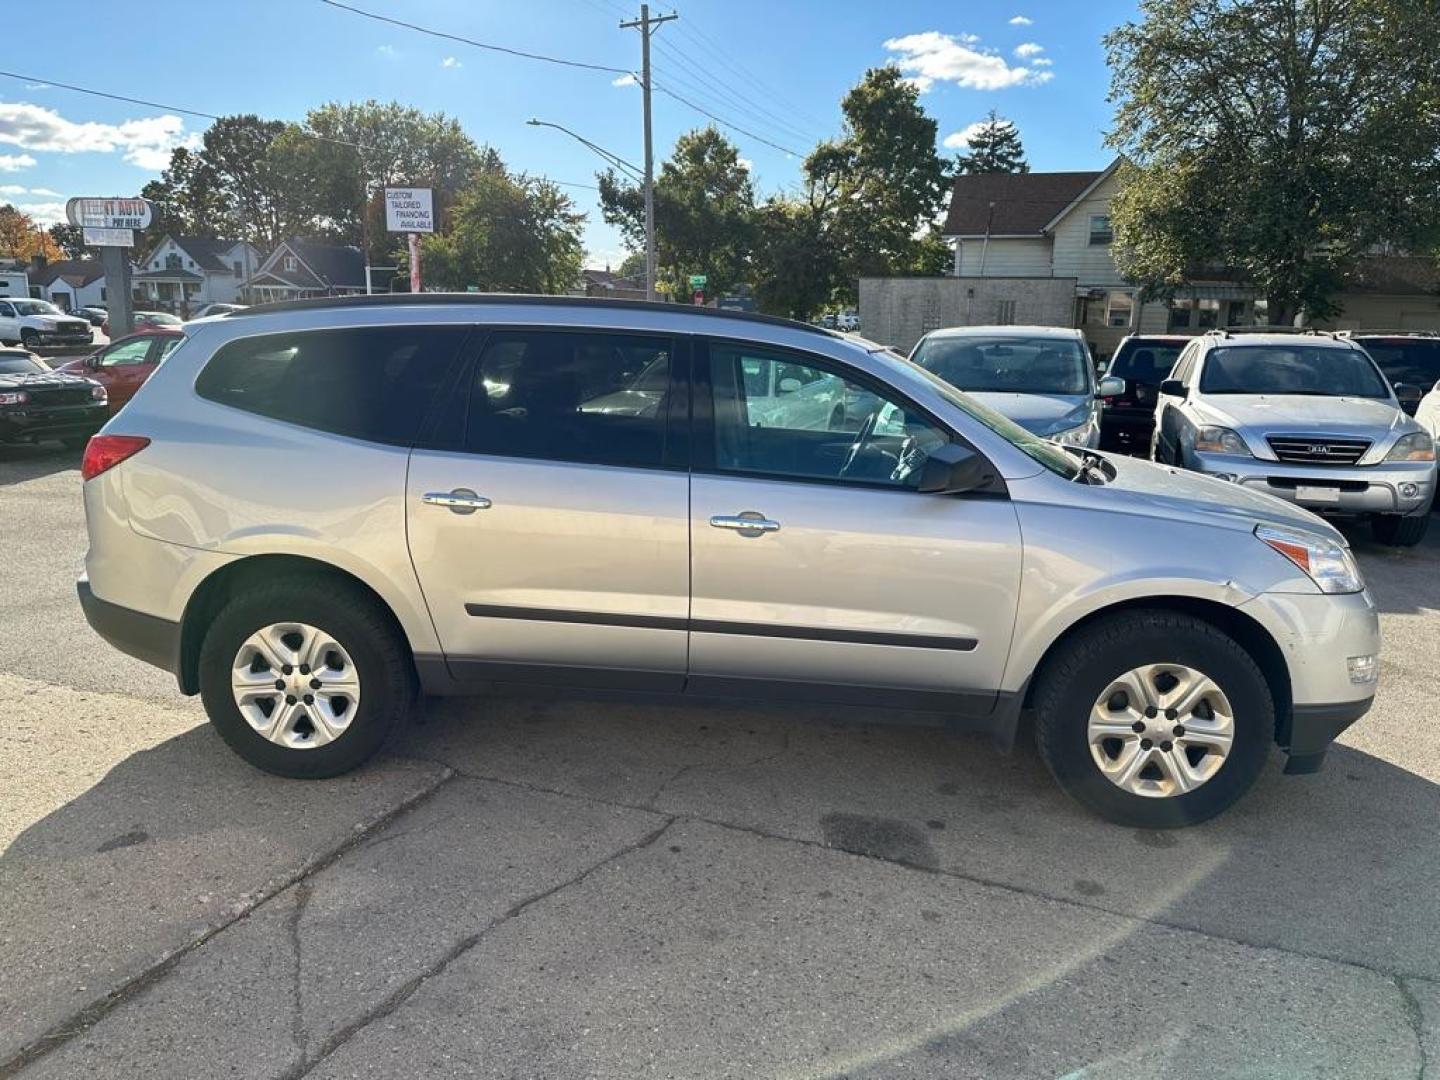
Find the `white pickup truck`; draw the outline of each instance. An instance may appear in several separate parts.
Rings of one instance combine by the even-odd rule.
[[[44,300],[25,298],[0,298],[0,343],[9,344],[21,343],[27,348],[53,345],[89,344],[93,339],[91,325],[87,319],[67,314],[54,304]]]

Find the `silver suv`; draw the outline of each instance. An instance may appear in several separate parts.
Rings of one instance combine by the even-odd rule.
[[[1230,483],[1039,439],[904,358],[868,342],[785,321],[664,305],[566,299],[428,296],[264,305],[201,324],[87,448],[82,470],[90,543],[79,594],[92,627],[122,650],[175,672],[182,693],[199,693],[217,730],[247,761],[283,776],[326,777],[354,768],[377,751],[420,694],[489,693],[517,684],[927,709],[1011,744],[1023,709],[1033,710],[1040,751],[1062,786],[1111,820],[1145,826],[1181,825],[1217,814],[1251,786],[1276,741],[1289,752],[1287,772],[1314,771],[1334,736],[1369,709],[1378,672],[1378,617],[1343,538],[1310,513]],[[848,401],[871,402],[852,431],[784,412],[770,394],[772,367],[800,383],[838,380]],[[643,404],[608,407],[627,389]]]
[[[1407,546],[1418,544],[1427,531],[1436,478],[1435,446],[1430,435],[1403,411],[1389,382],[1362,348],[1335,334],[1218,331],[1193,340],[1181,353],[1169,378],[1161,383],[1155,411],[1154,460],[1177,465],[1292,501],[1317,512],[1368,515],[1378,542]]]

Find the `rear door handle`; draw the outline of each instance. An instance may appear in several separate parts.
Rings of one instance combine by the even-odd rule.
[[[736,515],[714,515],[708,521],[712,527],[737,531],[742,537],[757,537],[766,533],[778,532],[782,524],[754,511],[746,511]]]
[[[467,488],[456,488],[449,492],[427,492],[421,496],[422,504],[445,507],[457,514],[468,515],[476,511],[491,508],[492,501]]]

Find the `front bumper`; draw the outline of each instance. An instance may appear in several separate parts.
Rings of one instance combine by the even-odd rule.
[[[32,342],[40,346],[88,344],[93,342],[93,331],[88,325],[81,329],[61,329],[53,331],[35,331],[31,337]]]
[[[19,406],[0,409],[0,443],[68,438],[93,435],[105,424],[109,415],[108,405],[103,402],[82,405],[49,407]]]
[[[1318,513],[1419,515],[1428,511],[1435,496],[1436,468],[1433,462],[1395,462],[1369,466],[1305,466],[1223,454],[1193,453],[1190,466],[1198,471],[1265,492]]]
[[[85,616],[93,630],[110,644],[122,652],[172,673],[178,672],[181,637],[180,624],[105,601],[94,595],[87,578],[83,576],[76,582],[77,594]]]
[[[1285,774],[1298,775],[1309,774],[1320,771],[1326,752],[1334,739],[1368,712],[1374,702],[1372,697],[1358,701],[1324,705],[1298,705],[1293,707],[1289,717],[1282,719],[1277,735],[1277,743],[1287,752],[1287,760],[1284,770]]]

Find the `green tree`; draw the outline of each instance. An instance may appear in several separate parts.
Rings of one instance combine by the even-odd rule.
[[[222,117],[204,132],[199,157],[212,174],[232,226],[226,237],[245,239],[268,251],[288,237],[305,230],[313,218],[280,157],[271,151],[277,140],[287,129],[285,122],[264,120],[252,114]]]
[[[155,205],[152,223],[145,233],[143,246],[150,247],[167,233],[214,238],[233,232],[235,218],[220,179],[213,166],[198,152],[180,146],[172,152],[170,162],[159,179],[145,184],[140,195]]]
[[[968,153],[958,155],[956,163],[958,172],[964,174],[1009,173],[1026,173],[1030,171],[1018,129],[1013,122],[1002,118],[992,109],[967,141]]]
[[[854,304],[859,276],[934,272],[937,250],[932,234],[950,188],[951,176],[936,148],[937,125],[919,105],[918,92],[894,67],[871,69],[841,102],[844,129],[840,139],[820,144],[805,162],[806,182],[835,193],[829,207],[828,241],[834,248],[839,264],[836,279],[836,300]]]
[[[48,231],[51,239],[67,259],[80,259],[94,252],[86,246],[83,239],[83,229],[79,226],[63,223],[58,223],[51,226]]]
[[[657,281],[666,281],[681,295],[689,294],[688,277],[694,273],[707,276],[706,293],[717,296],[746,280],[755,223],[754,192],[748,169],[740,163],[738,149],[713,126],[685,133],[677,141],[670,158],[663,163],[655,182],[655,211],[657,246]],[[612,169],[599,176],[603,219],[620,228],[628,244],[637,251],[644,248],[644,189],[619,177]]]
[[[1440,6],[1401,0],[1140,0],[1141,19],[1117,28],[1106,39],[1117,113],[1109,143],[1131,160],[1110,211],[1117,238],[1112,249],[1122,271],[1160,296],[1193,276],[1226,274],[1252,284],[1267,297],[1271,322],[1288,324],[1299,310],[1320,318],[1336,312],[1333,296],[1358,257],[1378,244],[1409,246],[1434,241],[1440,209],[1440,54]]]
[[[834,203],[837,195],[837,179],[833,174],[807,178],[799,196],[776,195],[759,209],[754,261],[755,296],[761,311],[808,321],[829,304],[840,279],[841,263],[831,236]]]
[[[572,288],[579,278],[584,251],[581,236],[585,219],[556,185],[544,179],[507,175],[502,169],[482,168],[455,195],[445,231],[423,239],[422,254],[425,281],[444,289],[463,290],[473,285],[484,291],[556,294]]]

